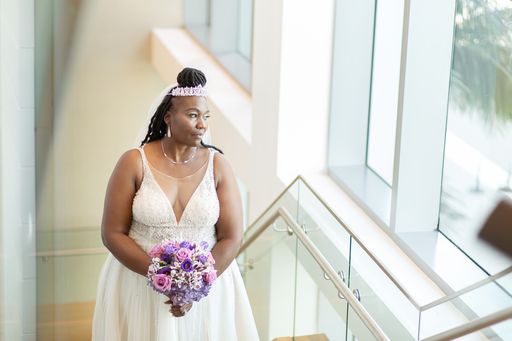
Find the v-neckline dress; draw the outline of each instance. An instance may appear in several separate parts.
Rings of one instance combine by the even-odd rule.
[[[230,265],[218,278],[207,297],[193,304],[192,309],[183,317],[175,317],[168,311],[170,306],[164,303],[167,298],[148,287],[146,278],[128,269],[109,253],[100,274],[98,283],[96,304],[93,320],[92,341],[161,341],[165,340],[180,341],[212,341],[259,340],[251,308],[242,278],[237,264],[234,260]],[[167,196],[155,178],[143,148],[139,147],[143,165],[143,178],[132,204],[132,219],[129,235],[146,253],[155,244],[165,239],[172,239],[194,241],[207,241],[211,249],[217,241],[215,225],[219,217],[220,207],[215,185],[213,160],[216,150],[210,149],[205,173],[190,197],[178,222],[173,207]]]
[[[141,148],[141,153],[143,160],[143,164],[150,180],[152,181],[167,203],[169,207],[170,215],[169,220],[177,226],[180,226],[185,216],[186,218],[187,209],[190,203],[200,194],[195,194],[202,191],[204,183],[210,181],[206,186],[214,182],[213,169],[213,153],[210,149],[206,163],[206,170],[198,182],[191,185],[194,189],[191,193],[184,207],[179,219],[179,221],[172,204],[164,190],[161,184],[156,178],[155,174],[152,169],[154,169],[161,179],[163,177],[165,182],[165,178],[169,178],[171,182],[178,186],[178,183],[185,181],[189,179],[195,180],[197,174],[201,175],[204,165],[203,165],[192,174],[181,178],[176,178],[162,173],[152,166],[145,154],[144,148]],[[214,208],[217,213],[219,208]]]

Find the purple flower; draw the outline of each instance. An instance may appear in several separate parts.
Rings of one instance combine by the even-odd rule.
[[[173,257],[173,255],[172,254],[164,253],[161,256],[161,260],[168,264],[172,263]]]
[[[149,253],[148,253],[151,258],[160,257],[161,255],[164,251],[163,247],[159,244],[155,244],[150,250]]]
[[[216,270],[212,270],[214,271],[207,272],[203,274],[203,279],[207,284],[211,284],[212,283],[216,280],[217,276],[216,274]]]
[[[166,246],[165,247],[165,253],[170,254],[174,254],[179,248],[175,247],[177,246],[172,245],[168,245]]]
[[[191,272],[193,269],[193,265],[192,261],[188,258],[184,260],[181,265],[181,269],[187,272]]]
[[[180,247],[183,248],[191,249],[191,245],[188,241],[184,241],[180,243]]]
[[[191,252],[189,249],[185,248],[181,248],[176,252],[176,256],[177,260],[181,262],[188,258],[190,256]]]
[[[182,305],[186,304],[190,302],[190,300],[184,292],[173,292],[171,298],[173,305]]]
[[[202,263],[203,264],[204,264],[208,261],[208,257],[206,255],[202,254],[200,255],[199,255],[197,259],[198,259],[198,261]]]
[[[205,241],[201,241],[200,244],[201,247],[205,250],[208,248],[209,244]]]
[[[160,292],[165,292],[172,288],[171,287],[172,283],[170,278],[166,275],[162,274],[157,274],[153,276],[152,281],[153,286],[156,290]]]
[[[157,274],[164,274],[168,275],[171,271],[172,270],[168,267],[164,267],[162,268],[158,270],[157,269]]]

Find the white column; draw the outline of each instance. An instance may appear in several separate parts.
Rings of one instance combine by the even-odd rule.
[[[410,6],[410,15],[408,21],[408,30],[404,29],[404,37],[401,76],[401,87],[398,110],[391,220],[391,226],[394,231],[399,232],[432,230],[436,228],[438,218],[444,149],[444,141],[451,62],[454,20],[455,0],[412,1],[406,0],[405,16],[407,16],[407,6]]]
[[[283,184],[276,178],[277,149],[276,151],[277,139],[281,74],[280,67],[283,0],[259,0],[254,2],[253,51],[252,74],[252,134],[250,143],[250,175],[245,182],[249,189],[250,221],[257,217],[268,205],[283,188]]]
[[[35,285],[36,271],[35,253],[36,249],[35,228],[35,196],[34,109],[34,0],[11,1],[7,0],[0,0],[0,150],[0,253],[1,257],[0,274],[0,322],[3,332],[0,336],[7,340],[35,340],[36,289]]]

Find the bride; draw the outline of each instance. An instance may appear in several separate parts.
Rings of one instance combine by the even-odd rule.
[[[206,76],[198,69],[186,68],[178,74],[178,84],[165,93],[150,121],[147,134],[138,148],[127,151],[120,158],[111,176],[106,193],[102,224],[102,240],[110,252],[100,274],[93,320],[92,339],[96,341],[223,340],[258,340],[254,319],[238,266],[234,260],[242,240],[242,208],[236,180],[229,163],[220,150],[203,142],[210,115],[205,94]],[[214,259],[218,277],[206,298],[189,305],[173,306],[169,298],[156,292],[147,285],[147,274],[151,261],[147,253],[151,247],[165,239],[196,241],[207,241]]]

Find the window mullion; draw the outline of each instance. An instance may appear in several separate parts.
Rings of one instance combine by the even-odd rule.
[[[429,2],[413,2],[405,0],[402,61],[401,62],[400,89],[397,120],[397,132],[396,137],[391,210],[391,227],[395,232],[426,231],[435,229],[438,221],[444,145],[453,38],[453,22],[455,7],[455,0],[437,0]]]

